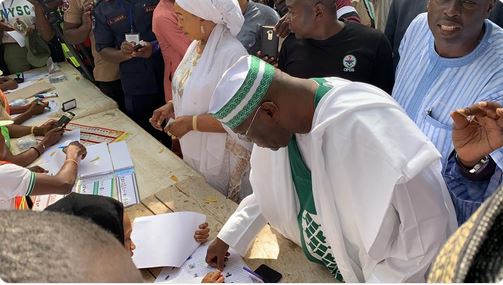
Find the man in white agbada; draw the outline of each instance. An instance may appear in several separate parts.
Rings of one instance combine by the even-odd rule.
[[[212,115],[239,134],[255,143],[251,160],[252,172],[250,178],[254,193],[243,200],[208,249],[207,262],[222,269],[229,245],[244,255],[253,239],[267,222],[301,247],[309,260],[324,265],[339,280],[350,282],[424,282],[430,264],[445,241],[457,226],[452,205],[440,172],[440,154],[390,96],[376,87],[337,78],[300,79],[289,76],[255,57],[244,56],[226,72],[216,88],[210,107]]]

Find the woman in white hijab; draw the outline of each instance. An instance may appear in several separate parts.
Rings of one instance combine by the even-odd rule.
[[[193,40],[175,73],[172,81],[173,100],[154,112],[150,122],[155,128],[162,130],[162,123],[175,116],[175,119],[168,122],[164,130],[167,134],[179,139],[184,160],[191,166],[202,174],[211,185],[231,199],[237,202],[252,192],[248,179],[251,144],[238,139],[236,135],[229,130],[224,128],[221,123],[208,114],[209,106],[213,92],[219,80],[226,70],[242,56],[248,54],[236,37],[245,21],[237,0],[176,0],[175,9],[178,19],[178,23],[186,34]]]

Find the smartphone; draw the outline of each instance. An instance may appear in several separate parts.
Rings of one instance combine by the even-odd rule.
[[[277,283],[281,280],[282,276],[282,274],[276,271],[268,266],[264,264],[262,264],[254,271],[257,275],[261,276],[264,283]]]
[[[134,48],[134,51],[137,51],[143,47],[144,46],[140,44],[136,44],[138,45],[134,46],[133,50]]]
[[[278,53],[279,39],[274,29],[274,26],[262,26],[261,37],[261,49],[262,54],[266,56],[271,57],[277,58]]]
[[[57,129],[58,128],[60,127],[65,128],[68,123],[74,118],[75,114],[71,112],[68,112],[64,114],[63,115],[58,121],[56,124]]]

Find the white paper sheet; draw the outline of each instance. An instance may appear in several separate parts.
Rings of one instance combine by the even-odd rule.
[[[125,141],[120,141],[122,142],[110,143],[109,146],[110,154],[115,171],[122,170],[127,168],[131,168],[133,167],[133,163],[129,153],[127,145]]]
[[[20,33],[17,31],[7,31],[9,32],[5,32],[9,35],[21,46],[19,47],[25,47],[26,43],[25,42],[25,36]]]
[[[79,176],[83,178],[91,176],[95,176],[100,175],[111,173],[114,171],[107,144],[105,143],[98,144],[87,146],[87,154],[86,158],[81,161],[79,165]]]
[[[205,215],[193,212],[178,212],[152,216],[135,218],[133,225],[132,238],[136,246],[132,259],[137,268],[146,268],[172,266],[180,267],[194,251],[199,245],[193,237],[199,225],[204,223],[207,220]]]
[[[54,175],[57,173],[63,164],[66,157],[61,147],[67,146],[70,143],[74,141],[80,141],[80,129],[76,129],[71,131],[66,131],[60,141],[60,143],[54,145],[46,149],[46,151],[41,155],[39,165],[49,171],[49,174]]]
[[[215,269],[210,267],[205,261],[206,254],[208,246],[204,245],[199,247],[187,260],[180,268],[172,267],[165,267],[158,276],[154,283],[200,283],[202,277],[204,277],[207,273],[215,271]],[[230,255],[223,272],[223,275],[225,279],[225,283],[253,283],[253,281],[243,269],[243,267],[248,267],[241,257],[241,256],[231,249],[229,251]]]

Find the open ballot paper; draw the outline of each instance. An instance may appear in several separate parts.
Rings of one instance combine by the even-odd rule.
[[[134,242],[136,246],[132,259],[137,268],[147,268],[171,266],[180,267],[200,244],[194,238],[194,234],[198,227],[206,221],[206,215],[193,212],[177,212],[151,216],[136,218],[133,224],[131,238]]]
[[[154,283],[201,283],[202,278],[208,273],[216,270],[210,267],[205,261],[206,253],[209,246],[205,245],[199,247],[185,262],[181,267],[165,267],[158,276]],[[251,283],[258,282],[249,277],[251,276],[243,268],[247,266],[239,254],[231,249],[229,249],[230,256],[222,273],[225,279],[225,283]]]
[[[140,201],[134,167],[125,141],[115,143],[103,143],[87,146],[87,157],[80,162],[78,172],[79,178],[73,191],[77,193],[99,195],[114,198],[122,202],[125,207],[136,204]],[[51,147],[42,155],[40,166],[48,170],[50,175],[55,175],[60,169],[65,162],[66,156],[63,151],[63,148],[73,141],[80,141],[80,129],[65,132],[61,143]],[[50,204],[51,199],[41,198],[37,197],[36,209],[42,210]]]

